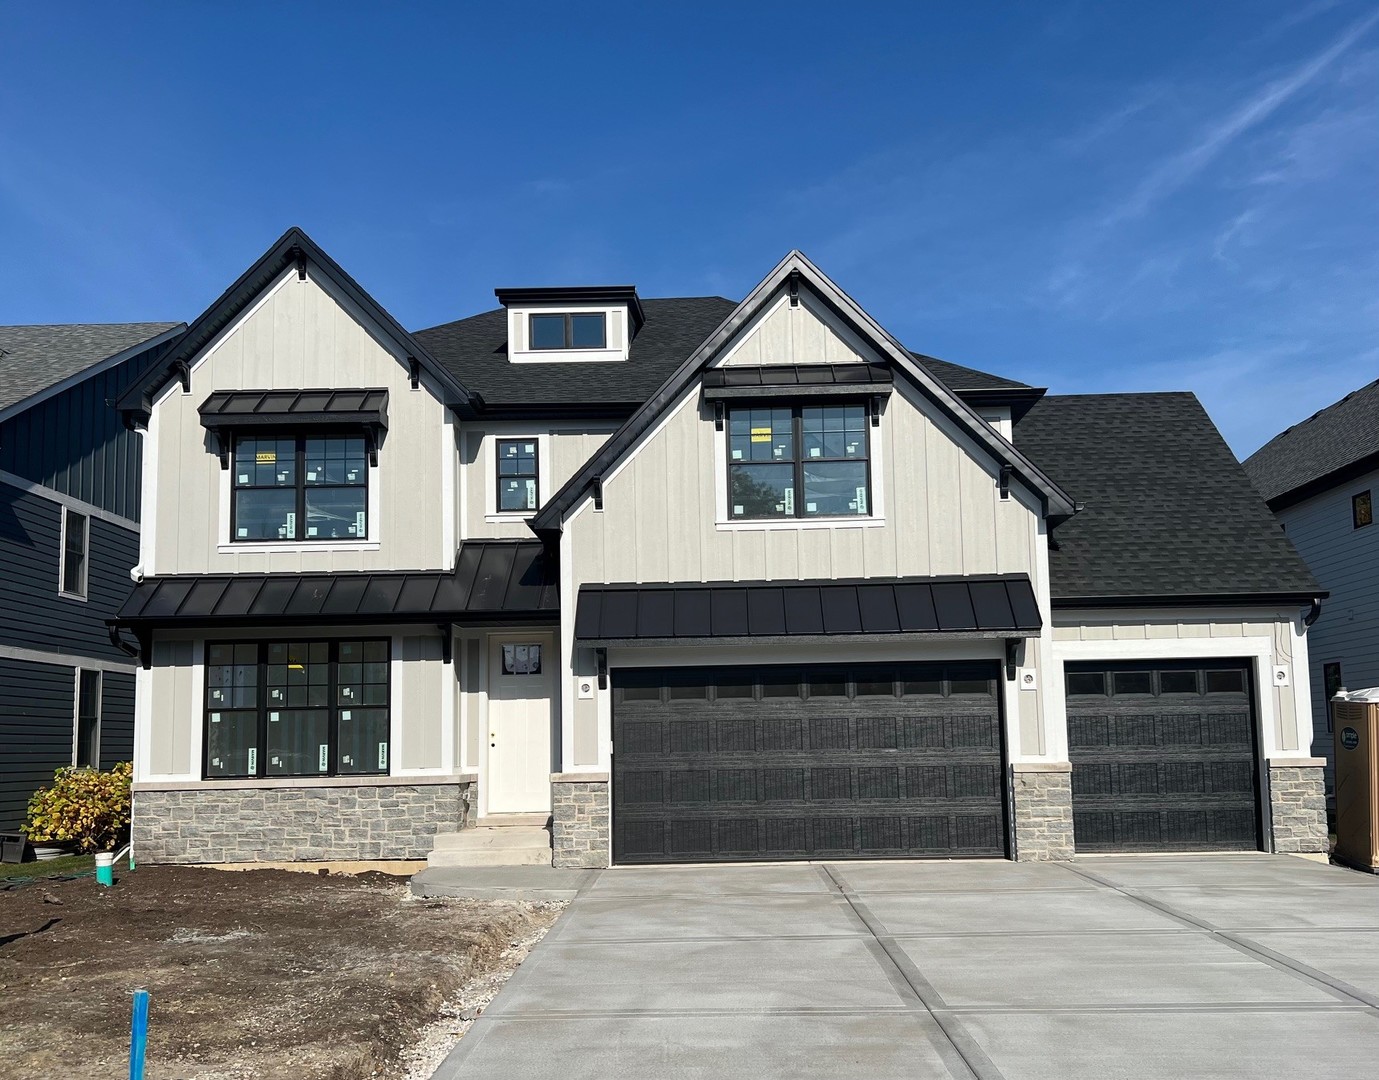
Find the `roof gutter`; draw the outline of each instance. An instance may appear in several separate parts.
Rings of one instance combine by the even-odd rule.
[[[1156,608],[1234,604],[1239,605],[1256,605],[1305,604],[1316,610],[1317,616],[1312,616],[1313,623],[1320,612],[1321,601],[1331,595],[1326,591],[1289,592],[1255,593],[1205,593],[1158,595],[1132,595],[1053,597],[1050,605],[1056,609]]]

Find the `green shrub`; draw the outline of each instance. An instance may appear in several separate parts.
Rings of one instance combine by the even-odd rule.
[[[33,842],[75,842],[78,851],[85,853],[112,850],[128,838],[131,816],[131,788],[132,764],[126,761],[105,772],[94,769],[66,767],[56,770],[52,784],[38,790],[29,800],[23,833]]]

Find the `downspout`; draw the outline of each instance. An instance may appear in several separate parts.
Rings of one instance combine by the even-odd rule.
[[[1303,626],[1308,629],[1315,623],[1320,616],[1322,608],[1322,597],[1314,597],[1306,614],[1303,619]]]

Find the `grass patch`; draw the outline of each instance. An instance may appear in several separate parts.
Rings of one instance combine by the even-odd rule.
[[[33,861],[21,863],[0,863],[0,880],[19,878],[39,879],[73,874],[94,870],[94,855],[71,855],[44,861]]]

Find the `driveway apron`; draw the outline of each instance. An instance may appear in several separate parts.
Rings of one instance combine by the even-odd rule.
[[[594,877],[436,1073],[437,1080],[502,1076],[555,1080],[700,1077],[1035,1080],[1267,1077],[1351,1078],[1369,1074],[1379,1056],[1379,880],[1284,855],[1088,858],[1072,864],[1018,864],[998,861],[836,863],[613,869]]]

